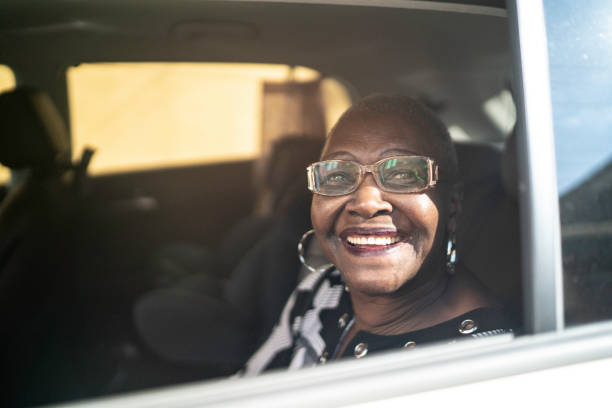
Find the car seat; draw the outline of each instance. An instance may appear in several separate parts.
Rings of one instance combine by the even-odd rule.
[[[518,183],[516,156],[516,137],[513,133],[506,142],[504,149],[500,152],[492,146],[461,144],[456,144],[460,174],[464,187],[462,211],[457,224],[457,251],[458,261],[475,275],[503,305],[519,317],[522,305],[521,284],[520,222],[517,197]]]
[[[260,188],[268,208],[260,206],[260,211],[239,223],[226,234],[219,251],[223,264],[233,268],[229,279],[217,297],[210,290],[210,279],[203,271],[176,283],[172,287],[152,292],[141,298],[134,307],[135,321],[144,342],[159,355],[169,361],[191,364],[230,364],[234,369],[238,369],[275,323],[284,303],[297,283],[299,266],[296,250],[298,238],[309,228],[311,195],[306,188],[304,178],[306,165],[318,159],[324,139],[298,135],[285,137],[275,143],[266,164]]]
[[[49,96],[42,91],[27,87],[21,87],[0,95],[0,162],[17,173],[20,181],[12,187],[0,205],[0,293],[2,326],[0,330],[0,346],[5,390],[1,393],[3,406],[32,404],[53,400],[55,396],[71,394],[82,382],[77,373],[70,368],[71,343],[75,341],[71,331],[62,329],[70,312],[71,274],[68,261],[72,252],[70,241],[75,224],[70,222],[79,207],[79,190],[91,153],[87,153],[81,163],[73,165],[70,160],[69,138],[62,118]],[[71,392],[62,388],[58,379],[74,382]],[[60,375],[72,371],[72,377]]]

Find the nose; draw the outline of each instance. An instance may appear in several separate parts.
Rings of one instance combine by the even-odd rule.
[[[367,174],[365,178],[357,189],[352,193],[352,197],[346,205],[346,210],[352,215],[359,216],[368,219],[380,214],[390,214],[392,211],[392,205],[384,198],[383,193],[375,182],[372,174]]]

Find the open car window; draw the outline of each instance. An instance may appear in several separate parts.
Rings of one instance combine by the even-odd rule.
[[[10,268],[5,287],[14,304],[5,354],[15,406],[84,399],[74,406],[195,406],[285,406],[397,404],[438,401],[436,391],[448,391],[451,401],[480,393],[478,387],[496,390],[509,386],[525,387],[554,368],[580,370],[579,378],[610,364],[611,323],[586,324],[610,319],[610,151],[608,134],[610,66],[609,6],[604,2],[576,5],[569,1],[448,2],[434,1],[286,1],[153,2],[151,6],[96,2],[80,11],[67,5],[66,20],[50,8],[38,13],[11,2],[4,20],[8,34],[0,37],[6,63],[14,62],[21,83],[40,87],[50,94],[71,126],[72,158],[77,169],[85,146],[97,149],[86,176],[76,171],[64,180],[78,200],[55,203],[52,224],[74,234],[72,240],[58,240],[57,229],[39,228],[23,257],[32,268],[23,277]],[[464,218],[458,223],[459,260],[520,320],[515,333],[462,342],[399,350],[302,370],[279,370],[251,379],[229,378],[264,339],[276,321],[286,298],[305,273],[296,256],[296,241],[310,226],[303,158],[316,156],[331,126],[350,101],[375,92],[411,94],[443,118],[456,145],[465,188]],[[245,265],[275,272],[274,279],[245,279],[237,286],[226,285],[249,270]],[[249,318],[235,317],[227,303],[203,301],[206,297],[229,299]],[[572,389],[551,384],[547,395],[561,401]],[[285,257],[290,269],[268,261]],[[290,146],[281,142],[281,134],[296,143]],[[252,253],[269,252],[252,263]],[[194,385],[159,388],[196,381]],[[245,331],[248,342],[236,341]]]
[[[75,250],[67,271],[59,275],[58,282],[74,282],[80,289],[75,300],[59,283],[52,295],[71,305],[71,313],[54,315],[79,348],[65,347],[62,336],[50,336],[49,341],[24,340],[24,348],[39,346],[31,361],[50,355],[46,366],[30,365],[48,378],[57,366],[69,374],[42,385],[23,375],[15,380],[18,399],[22,387],[43,395],[48,388],[67,398],[113,394],[162,385],[225,377],[236,372],[272,329],[287,298],[302,276],[296,250],[298,237],[311,227],[309,217],[310,194],[306,189],[305,166],[317,160],[324,137],[349,100],[374,93],[408,93],[437,113],[453,132],[470,201],[462,220],[459,258],[504,304],[507,300],[520,321],[521,296],[520,233],[517,200],[512,191],[516,181],[515,159],[506,147],[513,126],[512,71],[505,12],[501,7],[409,4],[401,8],[300,2],[207,2],[197,5],[162,6],[141,34],[130,36],[130,10],[118,22],[109,8],[91,28],[91,35],[75,36],[71,57],[49,63],[49,77],[60,76],[65,93],[53,92],[59,106],[68,113],[73,161],[78,164],[85,146],[96,148],[87,177],[76,184],[79,224],[62,223],[79,238],[64,245]],[[312,151],[301,143],[277,156],[272,149],[284,147],[273,142],[281,135],[317,137],[320,145],[307,163],[291,158]],[[279,274],[248,277],[235,286],[228,286],[246,271],[244,265]],[[62,30],[75,27],[50,24],[56,48],[64,48]],[[502,157],[508,157],[508,186],[502,185]],[[504,244],[491,251],[488,244],[502,233]],[[281,370],[267,378],[290,378],[293,373]],[[118,47],[99,38],[125,38]],[[30,69],[28,81],[45,83]],[[370,354],[365,361],[378,366],[378,357]],[[505,344],[513,338],[510,334],[494,340]],[[268,251],[254,262],[251,253]],[[300,66],[313,67],[301,78]],[[273,67],[253,63],[280,63],[285,65]],[[212,17],[192,20],[193,13]],[[259,157],[274,159],[260,166]],[[222,305],[204,299],[221,298]],[[87,315],[88,325],[77,325]],[[33,43],[34,51],[47,55]]]

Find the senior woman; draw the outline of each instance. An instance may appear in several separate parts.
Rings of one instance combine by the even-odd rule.
[[[330,133],[319,162],[308,167],[308,185],[313,194],[311,217],[316,238],[332,265],[325,269],[315,270],[302,281],[287,301],[278,323],[267,340],[249,360],[242,371],[242,375],[255,375],[265,370],[283,367],[296,368],[310,366],[345,357],[361,358],[376,351],[415,347],[427,343],[454,340],[459,337],[479,337],[512,331],[512,323],[482,285],[466,271],[455,265],[454,239],[457,214],[460,208],[460,191],[457,185],[457,160],[446,127],[431,111],[408,97],[376,95],[361,100],[344,113]]]

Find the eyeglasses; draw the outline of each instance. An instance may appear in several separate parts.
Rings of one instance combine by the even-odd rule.
[[[417,193],[433,187],[438,182],[438,167],[431,158],[423,156],[396,156],[383,159],[371,165],[362,165],[356,162],[341,160],[329,160],[313,163],[307,169],[308,189],[314,193],[327,196],[339,196],[352,193],[358,188],[367,173],[371,173],[378,187],[384,191],[395,193]]]

